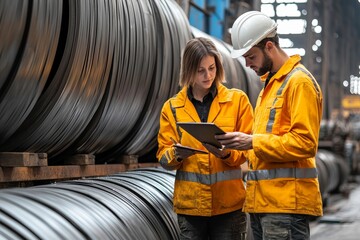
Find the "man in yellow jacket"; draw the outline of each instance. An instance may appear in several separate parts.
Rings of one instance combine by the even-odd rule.
[[[276,23],[263,13],[256,11],[251,11],[243,14],[234,22],[231,32],[233,46],[232,57],[236,58],[241,56],[245,57],[246,65],[256,72],[264,83],[264,88],[259,94],[254,113],[254,122],[252,134],[237,132],[228,133],[218,136],[218,140],[228,149],[248,150],[249,169],[246,186],[246,199],[243,211],[250,213],[251,224],[253,233],[255,239],[309,239],[310,234],[309,225],[309,216],[322,216],[322,201],[319,186],[315,161],[315,156],[317,151],[320,123],[322,116],[322,95],[320,87],[314,78],[300,62],[301,58],[297,55],[289,57],[279,46]]]
[[[177,125],[178,122],[209,122],[214,123],[225,132],[241,131],[247,133],[251,133],[253,118],[253,110],[247,95],[239,89],[229,89],[223,85],[225,75],[220,54],[210,39],[200,37],[190,40],[187,44],[183,53],[180,78],[180,84],[182,88],[176,95],[165,102],[162,109],[160,119],[160,127],[158,135],[158,149],[157,156],[162,166],[166,169],[176,171],[173,201],[174,209],[177,215],[180,231],[180,239],[229,239],[246,240],[246,216],[242,209],[245,197],[245,188],[242,179],[241,164],[246,161],[244,151],[212,148],[197,140]],[[186,146],[205,151],[205,153],[192,152],[181,147]]]

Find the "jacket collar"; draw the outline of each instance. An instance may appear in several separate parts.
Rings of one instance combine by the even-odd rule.
[[[217,93],[217,89],[215,84],[213,84],[210,89],[209,93],[210,93],[213,99],[214,99]],[[194,97],[192,93],[192,87],[189,87],[186,92],[187,92],[187,94],[188,98],[192,101],[194,98]]]
[[[187,96],[188,89],[187,87],[183,87],[178,93],[172,101],[172,106],[176,108],[177,107],[184,107],[187,101],[191,101],[190,100]],[[231,101],[233,92],[230,92],[226,93],[228,90],[224,85],[220,84],[217,87],[217,93],[214,99],[218,99],[217,101],[220,103]]]
[[[301,59],[300,55],[296,55],[298,54],[291,56],[277,72],[272,78],[275,80],[281,81],[285,75],[286,76],[292,70],[293,70],[295,66],[299,63],[300,63]],[[260,77],[260,81],[265,82],[267,77],[269,74],[269,72]]]
[[[220,84],[217,87],[217,93],[215,97],[211,106],[209,114],[208,119],[209,122],[213,122],[220,112],[222,102],[223,103],[228,102],[232,100],[233,92],[234,91],[229,91],[224,85]],[[183,87],[178,93],[171,101],[172,107],[177,108],[181,108],[185,107],[186,110],[185,110],[194,121],[200,122],[200,120],[198,116],[195,108],[191,102],[191,101],[187,96],[188,87]]]

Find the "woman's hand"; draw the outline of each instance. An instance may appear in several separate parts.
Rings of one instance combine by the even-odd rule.
[[[174,145],[173,145],[175,153],[175,156],[178,161],[180,161],[191,156],[195,154],[196,153],[192,150],[181,147],[184,145],[182,145],[176,141],[171,137],[170,138]]]
[[[191,150],[184,148],[180,147],[183,146],[179,143],[175,143],[177,144],[174,144],[175,154],[177,160],[182,160],[191,156],[195,154],[196,153],[192,150]]]

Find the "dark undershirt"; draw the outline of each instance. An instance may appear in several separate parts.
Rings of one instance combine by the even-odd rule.
[[[210,89],[210,92],[206,95],[204,97],[202,102],[195,99],[192,93],[192,88],[190,87],[189,86],[187,94],[189,99],[190,99],[194,106],[198,114],[201,121],[202,122],[207,122],[207,120],[210,109],[211,104],[213,100],[217,93],[217,90],[215,85],[212,85]]]
[[[277,73],[275,72],[269,72],[269,74],[265,82],[264,89],[266,87],[272,77],[273,76]]]

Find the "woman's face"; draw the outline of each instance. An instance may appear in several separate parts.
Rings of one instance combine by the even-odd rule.
[[[215,78],[216,74],[216,67],[215,58],[209,55],[204,57],[201,61],[198,69],[197,72],[194,85],[194,88],[202,90],[209,90]]]

